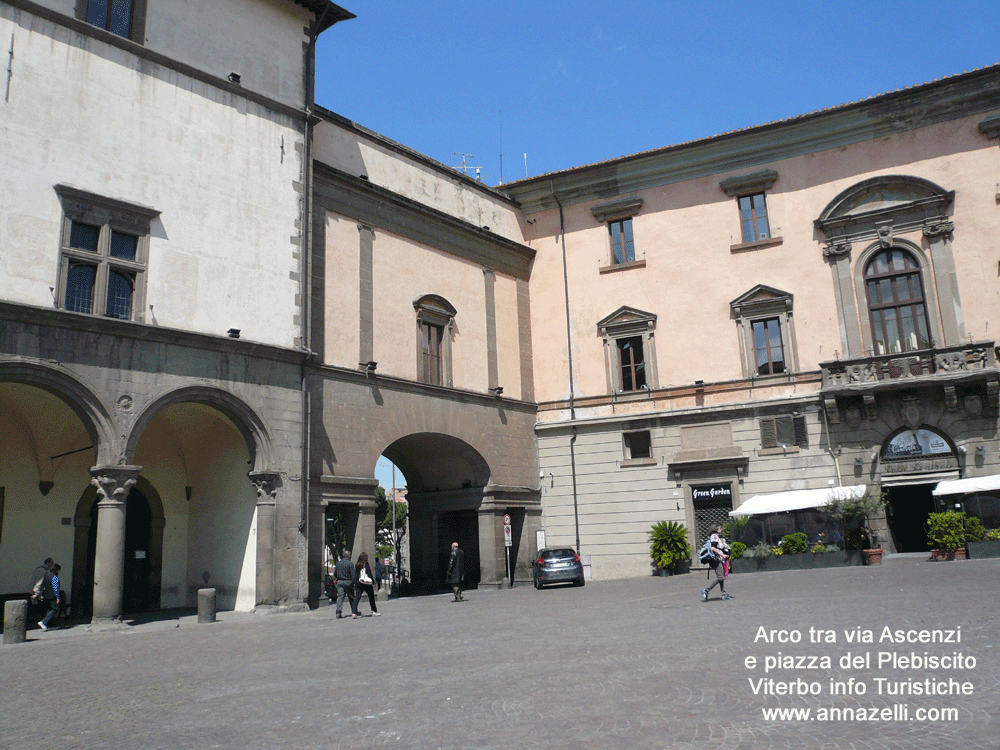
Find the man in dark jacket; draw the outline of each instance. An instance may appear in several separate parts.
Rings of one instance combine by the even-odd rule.
[[[334,570],[334,577],[337,589],[336,618],[342,618],[343,603],[346,596],[351,605],[352,613],[356,614],[353,596],[350,594],[353,588],[354,576],[354,566],[350,558],[350,550],[344,550],[341,558],[337,563]]]
[[[451,552],[447,574],[447,581],[452,587],[455,596],[454,601],[456,602],[463,601],[461,585],[464,579],[464,555],[457,542],[453,542]]]
[[[48,624],[51,620],[59,611],[60,597],[60,583],[58,575],[61,569],[60,564],[53,564],[50,569],[46,574],[42,587],[42,592],[43,598],[49,610],[39,623],[39,627],[44,631],[48,630]]]

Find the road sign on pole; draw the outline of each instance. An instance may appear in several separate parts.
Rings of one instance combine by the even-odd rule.
[[[511,526],[508,522],[504,527],[505,547],[512,547],[512,533]]]
[[[503,518],[503,521],[505,525],[510,525],[511,523],[511,517],[509,514],[505,514]]]

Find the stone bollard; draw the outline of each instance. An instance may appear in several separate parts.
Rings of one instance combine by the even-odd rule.
[[[23,643],[26,639],[26,628],[28,605],[27,600],[7,600],[4,605],[4,621],[3,644],[10,644]]]
[[[387,585],[383,584],[382,588],[376,592],[376,600],[379,602],[388,601],[389,597],[389,589]]]
[[[204,588],[198,590],[198,623],[207,623],[216,622],[216,588]]]

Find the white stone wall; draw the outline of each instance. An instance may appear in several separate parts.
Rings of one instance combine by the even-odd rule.
[[[137,59],[135,55],[0,4],[0,38],[14,38],[16,53],[8,101],[0,127],[0,192],[4,197],[0,212],[0,298],[19,303],[53,308],[57,283],[62,210],[53,185],[67,184],[99,195],[148,206],[162,212],[151,228],[144,321],[154,325],[221,335],[235,326],[246,339],[290,347],[299,333],[295,320],[299,265],[291,239],[298,235],[299,201],[292,185],[300,179],[300,125],[246,100]]]

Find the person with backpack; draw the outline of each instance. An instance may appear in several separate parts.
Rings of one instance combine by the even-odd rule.
[[[59,612],[60,596],[60,586],[58,574],[61,569],[60,564],[53,564],[45,576],[42,586],[42,596],[49,609],[47,613],[39,623],[39,627],[44,631],[48,630],[48,622]]]
[[[728,547],[721,535],[723,528],[719,525],[699,552],[699,558],[703,563],[707,563],[716,575],[716,580],[709,586],[701,591],[703,601],[708,601],[709,593],[715,586],[719,585],[723,600],[727,601],[735,598],[725,591],[725,582],[726,572],[723,563],[728,560]]]

